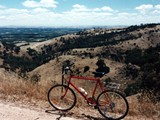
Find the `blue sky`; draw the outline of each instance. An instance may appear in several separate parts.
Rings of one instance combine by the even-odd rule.
[[[98,26],[102,26],[123,25],[135,25],[143,23],[160,23],[160,0],[0,0],[0,26],[34,26],[59,27],[63,27],[90,26],[94,25]]]

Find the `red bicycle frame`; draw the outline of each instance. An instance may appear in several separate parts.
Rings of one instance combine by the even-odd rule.
[[[76,88],[74,89],[78,91],[78,93],[79,93],[83,96],[85,100],[89,101],[87,97],[83,94],[81,92],[71,81],[73,79],[77,79],[86,80],[95,81],[96,82],[92,95],[92,97],[94,97],[98,84],[103,92],[105,90],[104,87],[100,81],[100,79],[98,78],[91,78],[82,76],[78,76],[70,75],[69,78],[68,83],[68,87],[70,85],[74,88]]]

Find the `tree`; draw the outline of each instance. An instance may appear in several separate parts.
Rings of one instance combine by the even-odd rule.
[[[14,51],[17,55],[20,51],[20,47],[15,47],[14,50]]]

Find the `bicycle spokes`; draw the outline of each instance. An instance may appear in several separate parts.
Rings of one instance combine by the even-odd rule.
[[[104,117],[112,119],[117,120],[124,117],[127,114],[128,110],[128,103],[127,103],[125,98],[122,96],[121,95],[121,94],[111,91],[104,91],[106,92],[102,92],[99,96],[97,100],[98,105],[98,109],[99,111]]]
[[[49,90],[48,95],[48,99],[51,105],[56,109],[60,110],[65,111],[69,110],[73,108],[76,102],[76,98],[75,94],[68,86],[64,85],[58,85],[54,86]]]

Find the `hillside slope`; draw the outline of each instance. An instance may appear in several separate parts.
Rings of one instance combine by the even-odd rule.
[[[150,24],[152,25],[132,26],[127,28],[115,29],[94,29],[83,31],[71,36],[66,36],[60,37],[56,39],[48,41],[49,42],[40,43],[40,45],[36,44],[38,46],[31,47],[34,49],[41,51],[41,50],[47,53],[47,49],[46,45],[51,46],[50,51],[54,51],[56,56],[55,59],[54,59],[47,63],[43,65],[38,67],[29,74],[31,75],[38,74],[41,76],[41,80],[50,80],[52,81],[56,79],[60,79],[61,77],[60,78],[61,69],[63,61],[67,60],[68,59],[75,63],[75,67],[80,69],[82,70],[84,66],[90,66],[92,72],[93,71],[97,68],[95,64],[98,59],[101,58],[105,59],[105,63],[111,68],[111,71],[107,76],[111,78],[114,82],[123,83],[123,86],[130,84],[134,83],[133,82],[130,77],[126,77],[125,73],[125,69],[127,64],[126,61],[126,57],[128,53],[132,50],[137,49],[144,51],[150,48],[151,47],[156,47],[160,42],[160,25],[158,24],[154,25]],[[46,47],[41,47],[44,45]],[[60,80],[55,80],[58,81]]]
[[[75,63],[73,69],[77,75],[82,75],[82,73],[84,66],[89,66],[91,72],[86,72],[83,76],[93,76],[92,72],[97,68],[96,63],[98,59],[104,59],[105,63],[110,67],[110,72],[106,76],[102,78],[102,82],[109,77],[113,83],[114,82],[121,84],[121,90],[125,92],[130,104],[130,110],[129,115],[134,117],[127,117],[124,119],[137,119],[137,114],[139,119],[158,119],[160,115],[159,115],[160,87],[160,49],[160,24],[145,24],[147,25],[131,26],[126,28],[108,29],[100,28],[82,31],[75,34],[62,36],[54,39],[43,42],[33,43],[20,47],[14,44],[6,43],[2,42],[0,45],[0,63],[1,67],[0,72],[1,75],[0,80],[0,98],[6,100],[17,101],[21,101],[24,103],[32,103],[35,105],[39,104],[41,105],[46,102],[48,107],[47,97],[46,97],[48,90],[53,84],[61,82],[61,68],[65,60],[69,60]],[[76,106],[76,110],[80,112],[81,116],[84,115],[90,118],[94,117],[89,115],[94,112],[87,108],[89,107],[78,95],[78,101]],[[92,82],[86,83],[79,80],[75,84],[88,88],[84,90],[89,90],[94,85]],[[29,110],[30,111],[37,115],[30,118],[40,119],[39,114],[43,114],[45,113]],[[11,106],[12,111],[1,112],[3,117],[8,116],[4,113],[10,113],[14,116],[18,116],[11,113],[15,110],[13,110]],[[132,97],[133,93],[135,96],[141,90],[143,94],[147,93],[145,97],[141,94],[135,97]],[[81,73],[80,74],[76,73],[78,68]],[[4,106],[0,104],[4,108],[9,108],[10,106]],[[22,108],[13,107],[17,110]],[[22,109],[27,112],[29,109]],[[86,111],[82,110],[86,107]],[[17,114],[24,116],[23,112],[22,114]],[[146,117],[141,117],[142,114]],[[149,90],[146,92],[142,90]],[[89,113],[85,112],[89,110]],[[95,119],[100,119],[96,117]],[[40,117],[44,117],[40,115]]]
[[[42,42],[35,43],[31,43],[25,46],[21,46],[19,52],[17,52],[16,45],[13,45],[3,42],[1,46],[1,61],[3,61],[1,67],[16,72],[23,77],[28,77],[28,72],[31,79],[36,79],[36,81],[51,81],[59,81],[61,77],[60,75],[62,63],[69,58],[73,62],[75,62],[75,67],[81,69],[85,66],[90,66],[92,72],[96,69],[95,63],[99,58],[104,59],[107,65],[111,67],[111,71],[108,75],[114,82],[123,83],[123,87],[133,83],[132,79],[139,80],[139,74],[143,74],[143,71],[136,71],[136,75],[130,73],[126,73],[128,69],[128,63],[131,63],[135,65],[131,69],[136,66],[136,69],[140,70],[140,68],[144,68],[143,64],[146,64],[152,61],[158,64],[157,62],[159,58],[157,56],[154,60],[150,59],[156,54],[159,54],[160,34],[160,24],[146,24],[144,25],[136,26],[132,26],[125,28],[108,29],[106,28],[98,28],[87,30],[81,31],[77,33],[69,35],[62,36],[54,39]]]

